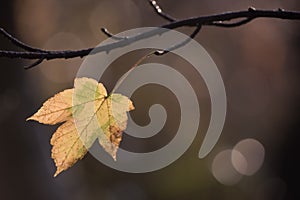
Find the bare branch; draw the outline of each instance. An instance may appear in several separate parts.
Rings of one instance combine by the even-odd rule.
[[[153,0],[149,0],[150,5],[151,5],[157,14],[161,17],[169,21],[169,22],[173,22],[178,20],[173,17],[163,12],[162,8],[157,4],[157,1]]]
[[[128,38],[126,37],[120,37],[116,36],[109,31],[108,30],[107,28],[103,27],[102,26],[101,30],[107,37],[117,40],[123,40]]]
[[[27,69],[25,70],[30,69],[40,64],[44,61],[44,58],[42,58],[38,60],[37,61],[32,63],[32,64],[29,65],[24,67],[24,69]]]
[[[245,24],[257,18],[272,18],[294,20],[300,20],[300,12],[290,11],[285,11],[281,9],[275,10],[257,10],[250,8],[249,10],[243,11],[230,12],[206,16],[195,17],[181,20],[178,20],[159,27],[155,30],[131,36],[124,38],[116,38],[117,41],[106,45],[78,50],[53,51],[49,51],[31,47],[23,43],[7,33],[2,28],[0,32],[15,45],[25,50],[25,52],[19,51],[14,51],[0,50],[0,57],[14,58],[29,59],[38,59],[38,62],[32,64],[35,66],[44,60],[59,59],[63,58],[68,59],[78,57],[83,57],[88,55],[92,52],[94,54],[101,52],[108,52],[113,49],[125,46],[129,44],[161,33],[160,28],[173,29],[186,26],[191,27],[198,27],[190,37],[197,35],[200,29],[200,26],[212,26],[223,27],[227,28],[240,26]],[[110,34],[105,28],[106,35],[111,37],[114,35]],[[237,20],[241,19],[241,20],[237,22],[229,23],[231,20]],[[224,23],[227,21],[228,23]]]
[[[158,55],[163,55],[169,52],[179,48],[185,45],[189,42],[191,41],[191,39],[195,38],[195,37],[200,31],[202,26],[200,25],[198,25],[195,29],[190,36],[191,37],[179,43],[174,45],[167,49],[162,50],[158,50],[153,54]]]
[[[231,23],[224,23],[223,21],[217,22],[213,22],[210,24],[206,24],[209,25],[220,27],[227,27],[227,28],[240,26],[244,24],[248,23],[254,19],[255,18],[248,18],[241,20],[237,22]]]
[[[44,50],[33,47],[30,46],[22,42],[13,36],[11,35],[2,28],[0,28],[0,34],[4,36],[6,38],[16,46],[22,48],[24,50],[34,52],[50,52],[45,50]]]

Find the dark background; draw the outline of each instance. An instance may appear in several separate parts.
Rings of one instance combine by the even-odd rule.
[[[201,160],[197,158],[197,153],[202,140],[209,115],[209,99],[206,91],[199,91],[199,101],[208,106],[203,113],[203,125],[190,149],[178,160],[162,170],[145,174],[130,174],[116,171],[105,166],[89,155],[71,168],[54,179],[55,166],[51,158],[51,148],[49,141],[56,128],[32,122],[25,122],[26,118],[35,112],[46,99],[64,89],[71,86],[82,59],[49,61],[31,70],[25,71],[22,67],[29,63],[20,60],[1,58],[0,101],[0,128],[1,132],[0,147],[0,199],[140,199],[295,199],[299,199],[300,195],[298,190],[299,170],[299,104],[300,100],[299,87],[299,38],[299,21],[287,21],[272,19],[259,19],[242,27],[227,29],[205,26],[196,39],[210,54],[218,66],[224,80],[228,99],[228,109],[226,122],[223,133],[217,145],[207,157]],[[54,49],[76,49],[96,45],[106,37],[100,34],[100,27],[105,26],[115,33],[136,27],[161,25],[166,22],[155,14],[146,1],[135,0],[117,1],[76,0],[72,1],[44,0],[13,0],[0,2],[0,26],[27,43],[43,48]],[[265,153],[263,164],[257,172],[251,176],[245,176],[240,180],[228,185],[217,180],[213,174],[212,162],[221,151],[232,148],[240,141],[247,138],[253,138],[263,145]],[[246,9],[250,6],[266,9],[275,9],[279,7],[289,10],[300,10],[298,0],[276,1],[272,0],[260,1],[207,0],[203,1],[191,0],[184,1],[174,0],[165,0],[160,2],[165,11],[179,18],[210,14],[234,10]],[[157,92],[156,99],[139,92],[133,97],[136,102],[165,101],[159,94],[160,88],[153,88]],[[118,73],[117,69],[106,77],[104,84],[111,88]],[[136,111],[136,119],[142,124],[147,122],[147,111],[141,112]],[[0,49],[17,49],[4,39],[0,38]],[[177,126],[170,121],[169,128],[159,134],[168,138],[168,131]],[[130,65],[138,56],[131,55],[123,64]],[[179,61],[172,63],[175,68],[185,69]],[[172,57],[166,56],[164,62],[171,61]],[[187,34],[190,29],[179,29]],[[143,110],[143,103],[137,107]],[[182,72],[189,74],[188,68]]]

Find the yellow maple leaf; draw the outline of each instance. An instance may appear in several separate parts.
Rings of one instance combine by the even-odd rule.
[[[122,132],[126,129],[127,121],[127,112],[133,110],[134,106],[129,98],[120,94],[114,94],[108,95],[104,85],[91,78],[77,78],[74,82],[74,88],[65,90],[57,94],[53,97],[47,100],[39,110],[32,116],[26,120],[34,120],[46,124],[55,124],[64,122],[56,131],[51,138],[52,154],[57,170],[54,176],[74,165],[78,160],[82,159],[97,138],[99,143],[112,157],[115,161],[117,151],[122,138]]]

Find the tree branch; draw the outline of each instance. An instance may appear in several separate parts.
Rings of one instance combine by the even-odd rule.
[[[153,0],[149,0],[150,5],[151,5],[157,14],[161,17],[169,21],[169,22],[173,22],[178,20],[173,17],[163,12],[162,8],[157,4],[157,1]]]
[[[116,36],[110,32],[109,32],[107,28],[103,27],[102,26],[101,30],[107,37],[117,40],[123,40],[128,38],[126,37],[120,37]]]
[[[195,29],[190,36],[190,38],[188,38],[185,40],[166,49],[162,50],[158,50],[153,53],[156,55],[163,55],[169,52],[181,47],[185,45],[189,42],[190,42],[191,39],[195,38],[195,37],[200,31],[202,27],[201,25],[197,25]]]
[[[20,41],[3,30],[5,29],[0,29],[0,33],[8,39],[16,46],[21,48],[26,51],[18,51],[0,50],[0,57],[14,58],[29,59],[37,59],[37,61],[28,67],[35,66],[39,64],[44,60],[61,59],[61,58],[68,59],[77,57],[81,57],[81,58],[90,54],[93,49],[93,54],[101,52],[108,52],[113,49],[125,46],[136,41],[153,36],[162,33],[158,31],[152,31],[146,32],[136,35],[130,36],[123,38],[115,38],[117,42],[115,42],[101,46],[88,48],[79,50],[51,51],[35,48],[25,44]],[[300,12],[290,11],[285,11],[281,9],[275,10],[255,10],[254,8],[250,8],[245,11],[228,12],[219,14],[204,16],[196,17],[173,21],[167,24],[161,26],[156,30],[159,30],[159,28],[174,29],[185,26],[190,27],[197,27],[192,35],[196,36],[195,35],[199,32],[201,26],[212,26],[223,27],[227,28],[240,26],[245,24],[257,18],[272,18],[294,20],[300,20]],[[106,29],[103,31],[107,36],[111,37],[114,35],[110,34]],[[231,20],[241,20],[237,22],[230,23]],[[162,17],[162,11],[158,13]],[[173,19],[169,19],[170,22]]]
[[[13,44],[16,46],[17,46],[24,50],[32,52],[50,52],[45,50],[44,50],[33,47],[30,46],[20,41],[16,38],[11,35],[2,28],[0,28],[0,34],[4,36],[6,38]]]

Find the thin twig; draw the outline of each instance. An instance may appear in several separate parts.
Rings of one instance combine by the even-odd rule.
[[[159,50],[155,51],[154,55],[158,55],[160,56],[172,51],[181,47],[185,45],[191,41],[200,31],[202,26],[200,25],[198,25],[195,29],[190,36],[190,37],[183,41],[168,48],[169,49]]]
[[[50,52],[45,50],[44,50],[30,46],[22,42],[10,34],[2,28],[0,28],[0,34],[4,36],[6,38],[16,46],[22,48],[24,50],[34,52]]]
[[[221,21],[219,22],[213,22],[210,24],[206,24],[209,25],[220,27],[225,27],[227,28],[240,26],[244,24],[248,23],[254,19],[255,18],[248,18],[241,20],[237,22],[231,23],[225,23]]]
[[[169,21],[169,22],[173,22],[178,20],[177,19],[169,15],[164,12],[163,12],[162,8],[158,5],[157,1],[153,0],[149,0],[150,5],[151,5],[157,14],[161,17]]]
[[[107,28],[103,27],[101,29],[102,33],[104,33],[107,37],[117,40],[124,40],[128,38],[126,37],[120,37],[116,36],[109,31],[108,30]]]
[[[42,59],[39,59],[35,62],[29,65],[24,67],[24,69],[27,69],[25,70],[30,69],[40,64],[44,61],[44,58],[40,58]]]

